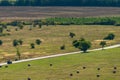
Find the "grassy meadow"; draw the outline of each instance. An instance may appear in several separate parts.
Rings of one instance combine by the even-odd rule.
[[[9,65],[8,64],[8,68],[5,68],[5,66],[2,66],[0,69],[0,80],[27,80],[28,76],[29,77],[33,80],[119,80],[120,78],[120,63],[119,65],[120,59],[120,52],[119,48],[113,48],[115,49],[104,50],[92,52],[87,53],[83,54],[82,53],[78,54],[76,54],[64,56],[53,58],[44,59],[40,60],[26,62]],[[29,67],[26,65],[30,64],[31,66]],[[117,71],[116,72],[114,75],[113,71]],[[98,73],[100,76],[101,77],[97,77]],[[114,69],[115,66],[118,69]],[[100,70],[97,70],[97,68],[100,68]],[[73,74],[73,76],[70,76],[70,74]],[[84,70],[83,67],[86,67]],[[52,64],[52,66],[49,65]],[[79,71],[79,73],[76,72]]]
[[[110,33],[114,33],[116,36],[116,38],[115,39],[111,41],[107,41],[107,45],[110,45],[115,44],[120,42],[120,36],[119,32],[120,30],[119,26],[107,26],[101,25],[103,26],[97,25],[70,25],[64,26],[60,25],[52,26],[42,26],[42,28],[41,29],[37,27],[33,27],[32,30],[29,30],[30,25],[23,27],[23,30],[21,30],[15,31],[15,27],[13,27],[9,26],[8,29],[12,30],[9,32],[7,32],[5,29],[3,33],[9,33],[11,34],[7,36],[0,36],[0,39],[3,40],[3,44],[4,45],[0,46],[0,60],[2,60],[2,61],[7,59],[12,58],[14,59],[16,54],[16,49],[17,48],[13,47],[12,42],[14,39],[22,39],[23,41],[23,45],[21,46],[19,46],[20,53],[21,53],[23,58],[28,58],[32,57],[43,56],[47,55],[63,53],[68,52],[78,51],[78,49],[75,49],[72,45],[72,41],[76,39],[81,39],[79,38],[84,37],[86,39],[91,41],[92,43],[92,47],[91,49],[100,47],[99,44],[102,39]],[[30,43],[35,43],[36,38],[37,39],[43,40],[42,41],[41,45],[35,45],[35,49],[31,49],[30,47]],[[69,35],[70,32],[72,32],[76,34],[77,35],[73,38],[70,38]],[[60,50],[60,45],[61,47],[64,43],[66,47],[65,50]]]

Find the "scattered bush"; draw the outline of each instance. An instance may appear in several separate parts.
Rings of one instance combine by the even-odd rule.
[[[35,44],[33,43],[30,44],[32,50],[33,49],[35,48]]]
[[[109,33],[111,34],[107,34],[109,35],[105,37],[104,40],[112,40],[116,37],[115,36],[113,33]]]
[[[70,32],[69,35],[72,39],[75,35],[76,37],[75,33]]]
[[[39,39],[37,39],[36,42],[37,45],[40,45],[42,41]]]
[[[59,48],[62,50],[66,49],[65,48],[65,45],[63,45]]]
[[[3,43],[2,39],[1,41],[0,39],[0,45],[4,44]]]
[[[14,39],[16,40],[13,40],[13,45],[15,48],[18,44],[19,46],[18,40]]]

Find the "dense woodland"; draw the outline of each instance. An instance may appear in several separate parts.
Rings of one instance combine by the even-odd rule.
[[[116,7],[120,6],[120,0],[0,0],[0,6],[112,6]]]

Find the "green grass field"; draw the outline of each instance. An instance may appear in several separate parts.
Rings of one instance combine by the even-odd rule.
[[[47,55],[63,53],[70,52],[78,51],[78,49],[75,49],[72,45],[72,41],[76,39],[80,39],[82,37],[86,38],[86,39],[91,41],[92,43],[92,47],[91,49],[100,47],[99,44],[102,39],[110,33],[114,33],[116,36],[115,40],[109,41],[108,41],[107,45],[110,45],[115,44],[120,42],[120,36],[119,32],[120,30],[119,26],[109,26],[91,25],[78,25],[62,26],[56,25],[58,26],[44,26],[40,29],[37,27],[33,28],[30,32],[29,28],[29,24],[28,26],[25,26],[23,30],[21,30],[15,31],[15,27],[9,27],[7,28],[11,30],[11,32],[9,32],[12,35],[8,36],[1,36],[0,39],[3,40],[3,44],[4,45],[0,46],[0,59],[1,61],[5,61],[7,59],[11,58],[15,58],[16,52],[15,46],[14,48],[12,45],[12,41],[15,39],[22,39],[23,41],[23,45],[21,46],[19,46],[19,48],[23,58],[28,58],[32,57],[43,56]],[[40,39],[42,40],[42,44],[40,46],[36,45],[35,48],[36,49],[30,49],[30,43],[34,43],[36,39]],[[76,35],[72,40],[69,36],[69,34],[70,32],[74,32]],[[61,47],[64,43],[66,47],[66,49],[64,50],[60,50],[60,45]],[[8,33],[7,31],[4,30],[3,34],[4,33]]]
[[[84,53],[70,55],[59,57],[46,59],[40,60],[32,61],[21,63],[13,64],[8,66],[8,68],[5,68],[5,66],[2,66],[2,68],[0,68],[0,80],[27,80],[28,76],[29,77],[33,80],[119,80],[120,78],[120,59],[120,48],[116,48],[114,49],[104,50],[92,52],[87,53],[83,54]],[[113,74],[112,71],[114,70],[114,66],[116,66],[117,67],[116,72],[116,74]],[[101,75],[99,76],[101,77],[96,77],[97,74]],[[78,74],[75,72],[77,71],[81,72]],[[31,64],[31,66],[29,67],[26,65]],[[83,69],[83,66],[87,67],[85,68],[87,69]],[[98,72],[97,68],[101,68],[100,69]],[[53,64],[53,66],[50,66],[50,64]],[[73,74],[73,76],[70,76],[70,74]]]

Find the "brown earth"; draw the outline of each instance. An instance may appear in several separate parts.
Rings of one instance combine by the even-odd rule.
[[[39,18],[54,17],[86,17],[101,16],[119,16],[120,14],[120,8],[116,7],[0,7],[0,19],[5,19],[3,20],[8,19],[34,19]]]

